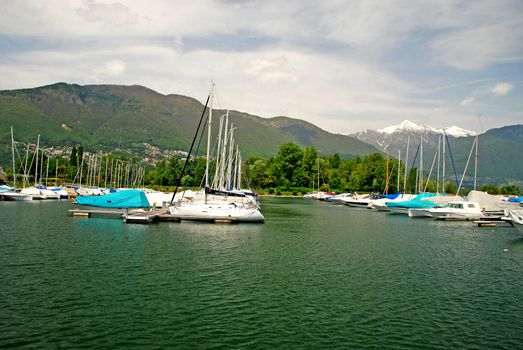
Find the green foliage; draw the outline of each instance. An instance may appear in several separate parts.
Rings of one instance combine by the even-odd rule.
[[[521,193],[520,189],[518,185],[512,184],[514,185],[510,185],[502,186],[501,188],[501,192],[502,194],[511,195],[518,195],[518,197]]]
[[[501,194],[506,195],[520,195],[521,193],[520,188],[518,185],[514,184],[502,186],[500,186],[493,184],[485,184],[480,187],[480,190],[486,192],[490,194],[497,195]]]
[[[493,195],[497,195],[501,193],[499,186],[498,186],[494,184],[484,184],[486,185],[482,185],[480,188],[481,191],[486,192]]]

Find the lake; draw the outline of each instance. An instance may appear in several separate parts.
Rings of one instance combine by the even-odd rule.
[[[160,223],[147,225],[126,224],[118,219],[71,217],[66,210],[79,207],[69,202],[0,202],[0,347],[69,348],[251,348],[316,349],[322,348],[423,349],[514,349],[523,347],[523,236],[512,227],[480,228],[469,222],[442,222],[300,199],[268,198],[262,200],[265,224]]]

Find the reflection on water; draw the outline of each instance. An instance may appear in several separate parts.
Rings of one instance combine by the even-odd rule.
[[[0,203],[0,284],[0,346],[63,347],[138,347],[301,348],[518,348],[523,342],[523,283],[521,277],[523,257],[523,236],[512,227],[478,228],[474,224],[424,220],[319,202],[293,199],[266,199],[262,202],[266,223],[261,225],[213,224],[188,222],[141,225],[126,224],[117,219],[71,217],[66,210],[74,207],[68,202]]]

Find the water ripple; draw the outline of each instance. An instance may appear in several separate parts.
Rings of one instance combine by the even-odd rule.
[[[131,348],[366,348],[379,349],[519,348],[523,342],[523,283],[520,276],[523,258],[523,242],[509,229],[482,230],[471,225],[419,220],[309,201],[270,199],[263,204],[267,222],[263,225],[211,225],[196,223],[175,223],[141,226],[123,224],[120,220],[80,219],[67,216],[68,203],[43,203],[35,205],[0,204],[0,220],[5,224],[0,234],[0,347]],[[38,222],[16,220],[18,216],[39,218]]]

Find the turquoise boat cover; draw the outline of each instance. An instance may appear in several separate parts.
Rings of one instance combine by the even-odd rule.
[[[120,191],[100,196],[80,196],[76,198],[76,203],[83,205],[88,205],[107,208],[147,208],[150,206],[146,196],[143,191],[137,190],[123,190]]]
[[[436,196],[436,194],[430,193],[420,193],[414,198],[410,200],[395,202],[386,202],[387,207],[394,207],[414,209],[425,209],[437,207],[441,207],[441,205],[425,199]]]

